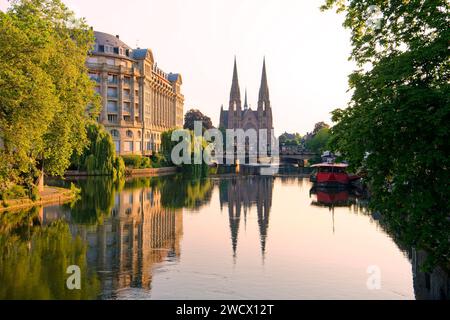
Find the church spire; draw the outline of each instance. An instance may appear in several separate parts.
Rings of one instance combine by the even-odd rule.
[[[265,62],[265,58],[264,56],[263,64],[262,75],[261,79],[261,83],[259,91],[259,101],[262,102],[269,103],[270,99],[269,98],[269,91],[267,79],[266,68]]]
[[[248,109],[247,96],[247,87],[245,90],[245,97],[244,106],[244,110],[247,110]]]
[[[232,102],[236,102],[236,104],[240,103],[240,90],[238,80],[237,65],[236,61],[236,57],[235,56],[234,63],[233,76],[232,80],[232,84],[230,94],[230,105],[234,103]]]

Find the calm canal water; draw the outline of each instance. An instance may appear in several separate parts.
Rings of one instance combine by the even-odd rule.
[[[307,178],[289,176],[281,177],[235,176],[197,180],[187,180],[177,176],[156,178],[144,178],[118,183],[103,179],[75,182],[83,189],[79,201],[71,205],[54,205],[22,212],[0,214],[0,298],[53,299],[292,299],[404,299],[425,298],[429,287],[426,275],[420,273],[416,265],[421,256],[413,251],[400,248],[366,209],[363,201],[348,191],[332,192],[312,189],[312,185]],[[81,290],[66,290],[67,265],[78,265],[81,270]]]

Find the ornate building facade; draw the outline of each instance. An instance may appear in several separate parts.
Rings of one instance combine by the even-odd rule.
[[[269,150],[270,150],[271,139],[269,130],[273,130],[273,121],[266,69],[265,58],[263,62],[261,81],[257,106],[257,110],[253,110],[249,107],[247,99],[247,92],[245,92],[245,96],[244,105],[241,104],[241,98],[236,60],[235,58],[234,65],[232,83],[230,94],[229,106],[228,110],[224,110],[222,105],[220,115],[220,122],[219,127],[226,129],[245,129],[243,130],[254,129],[257,133],[261,129],[268,129],[268,134],[267,139]]]
[[[183,125],[183,113],[184,97],[181,92],[182,79],[180,74],[172,73],[166,73],[158,68],[150,49],[133,49],[120,40],[119,36],[115,36],[100,32],[94,32],[96,41],[94,48],[87,60],[87,65],[91,79],[97,83],[96,89],[102,100],[102,110],[99,117],[99,121],[111,134],[118,154],[134,154],[149,155],[160,150],[162,132]]]

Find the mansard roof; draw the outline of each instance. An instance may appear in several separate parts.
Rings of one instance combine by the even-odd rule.
[[[94,31],[95,40],[97,44],[102,45],[108,45],[114,47],[122,47],[128,49],[132,49],[127,44],[120,40],[119,36],[115,36],[107,33],[96,31]]]
[[[182,79],[180,74],[176,73],[169,73],[168,78],[169,81],[172,82],[176,82],[178,81],[181,85],[182,83]]]
[[[149,59],[153,61],[154,60],[152,51],[150,49],[146,48],[147,49],[137,49],[133,50],[133,58],[138,60],[140,59],[144,59],[148,57],[149,57]]]

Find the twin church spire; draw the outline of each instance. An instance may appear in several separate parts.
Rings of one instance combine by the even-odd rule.
[[[232,83],[230,94],[230,108],[236,107],[236,109],[241,109],[241,100],[239,83],[238,79],[238,75],[236,58],[235,56],[234,63]],[[262,108],[264,106],[270,107],[269,91],[267,77],[265,59],[264,57],[262,71],[261,82],[259,91],[258,108]],[[245,91],[244,110],[248,109],[247,94],[247,88]]]
[[[263,62],[260,88],[256,110],[251,110],[251,109],[248,103],[247,90],[245,90],[245,97],[242,105],[238,74],[236,58],[234,60],[232,83],[230,94],[229,106],[228,110],[224,110],[223,105],[220,112],[220,118],[219,127],[227,129],[242,129],[246,130],[250,129],[259,130],[263,129],[272,130],[273,126],[272,110],[270,101],[265,59]]]

